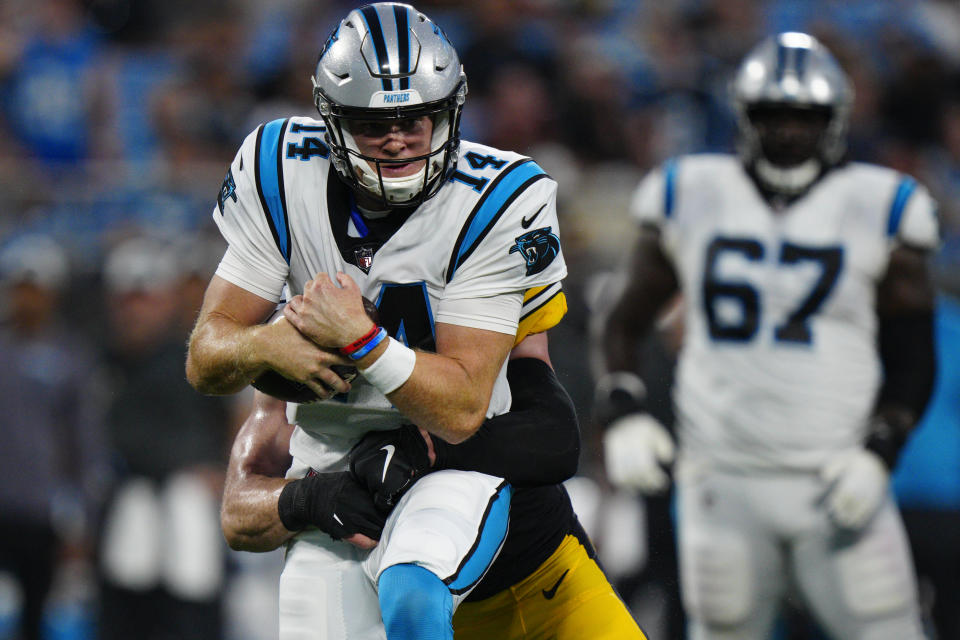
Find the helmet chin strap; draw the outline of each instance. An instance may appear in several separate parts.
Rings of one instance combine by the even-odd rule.
[[[821,162],[817,158],[812,158],[794,167],[784,168],[771,163],[763,157],[758,157],[754,166],[758,178],[771,190],[788,195],[795,195],[801,193],[810,186],[820,173],[822,168]]]
[[[430,172],[428,180],[433,178],[442,169],[442,160],[434,156],[428,158],[423,167],[413,175],[398,177],[383,177],[382,181],[385,194],[381,194],[380,181],[375,170],[364,160],[350,156],[349,161],[360,184],[367,190],[376,196],[383,195],[388,202],[407,202],[416,197],[424,188],[424,174],[428,167]],[[431,142],[431,151],[435,151],[446,141],[449,131],[449,121],[444,115],[439,123],[435,126]],[[348,131],[344,131],[343,136],[348,147],[356,150],[358,147],[353,137]]]
[[[385,197],[388,202],[403,201],[410,199],[419,192],[419,188],[422,183],[425,166],[414,174],[400,177],[382,177],[383,187],[386,192]],[[363,160],[350,158],[358,180],[363,187],[374,195],[378,196],[382,195],[377,173]]]

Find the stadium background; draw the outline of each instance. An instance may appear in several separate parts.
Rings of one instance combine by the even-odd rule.
[[[762,37],[778,30],[801,29],[815,33],[832,49],[855,82],[856,100],[850,137],[851,158],[893,166],[922,180],[939,200],[944,243],[936,259],[937,280],[945,295],[960,294],[960,6],[955,1],[865,0],[487,0],[471,2],[431,0],[416,4],[443,26],[461,54],[470,88],[464,116],[463,137],[532,155],[559,182],[562,237],[571,275],[565,285],[572,309],[551,343],[555,364],[581,415],[585,443],[580,476],[572,486],[613,572],[625,585],[646,559],[645,547],[637,542],[644,512],[625,508],[636,502],[610,493],[603,484],[597,436],[590,419],[592,381],[586,340],[604,275],[617,266],[633,237],[624,212],[631,192],[645,171],[675,154],[732,150],[736,125],[727,98],[727,81],[740,58]],[[0,6],[0,250],[32,232],[50,235],[68,252],[71,274],[60,312],[94,353],[107,352],[111,336],[106,310],[111,292],[104,276],[104,261],[123,240],[145,235],[164,244],[166,261],[176,269],[177,305],[166,318],[185,337],[202,289],[223,249],[210,217],[224,172],[244,136],[259,123],[287,115],[313,115],[308,78],[325,35],[355,3],[309,0],[5,0]],[[252,604],[269,597],[277,557],[227,554],[230,638],[259,637],[270,606]],[[955,432],[944,429],[928,443],[938,451],[948,483],[960,488],[960,449]],[[97,579],[91,562],[78,580],[59,579],[56,593],[89,608]],[[229,404],[224,422],[201,426],[217,433],[226,454],[230,431],[247,406],[242,398]],[[108,429],[105,444],[112,479],[122,465]],[[908,475],[931,473],[918,451]],[[3,417],[11,408],[10,398],[0,397],[0,437],[6,429]],[[919,499],[907,479],[900,482],[902,495]],[[73,637],[90,637],[89,625],[78,624]],[[955,406],[947,409],[950,430],[957,426]],[[0,468],[0,480],[17,470]]]

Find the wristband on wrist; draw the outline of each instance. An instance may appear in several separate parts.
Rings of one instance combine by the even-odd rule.
[[[645,411],[646,391],[645,385],[640,377],[634,373],[625,371],[608,372],[598,382],[595,388],[594,411],[596,419],[604,428],[623,415]]]
[[[339,349],[342,354],[354,360],[358,360],[375,348],[381,341],[387,337],[387,333],[384,328],[374,325],[372,329],[362,337],[355,341]]]
[[[284,527],[291,531],[299,531],[307,525],[305,519],[307,491],[300,491],[303,480],[294,480],[284,486],[278,500],[278,515]]]
[[[413,372],[416,362],[416,354],[414,350],[409,348],[393,338],[386,337],[389,342],[386,349],[373,364],[365,369],[360,369],[360,372],[368,382],[382,393],[386,395],[397,389],[407,381]]]
[[[898,415],[875,415],[870,422],[864,448],[878,455],[885,464],[888,470],[893,469],[905,444],[913,425],[912,421],[909,417]]]

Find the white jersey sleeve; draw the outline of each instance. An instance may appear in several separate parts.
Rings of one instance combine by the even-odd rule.
[[[660,233],[660,244],[665,254],[673,260],[677,251],[676,236],[669,223],[673,220],[676,200],[676,192],[677,160],[670,160],[663,165],[650,171],[639,184],[632,197],[630,205],[630,216],[639,226],[657,229]]]
[[[271,177],[271,167],[262,167],[258,154],[263,154],[275,164],[276,151],[262,149],[262,139],[265,126],[261,125],[246,138],[232,163],[224,180],[212,216],[229,247],[215,274],[234,284],[261,297],[278,302],[290,268],[279,249],[264,209],[264,189],[270,194],[270,184],[264,185]],[[276,182],[276,171],[272,171],[273,179]]]
[[[896,242],[926,250],[935,250],[939,243],[939,235],[936,203],[926,188],[907,175],[900,180],[893,198],[888,219],[887,234]]]
[[[464,224],[451,256],[446,276],[447,281],[437,311],[437,321],[484,328],[513,335],[517,329],[523,294],[528,289],[558,282],[566,276],[566,268],[560,244],[556,204],[557,185],[531,160],[524,158],[510,164],[487,190]]]
[[[518,323],[515,319],[519,316],[523,296],[522,292],[509,292],[503,294],[481,298],[463,298],[446,300],[443,304],[437,318],[439,322],[461,326],[488,330],[511,335],[516,334]]]

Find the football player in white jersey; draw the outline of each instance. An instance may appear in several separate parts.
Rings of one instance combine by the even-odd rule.
[[[602,339],[607,372],[597,391],[620,415],[604,432],[607,475],[616,484],[656,493],[676,481],[682,593],[694,640],[767,638],[787,588],[798,588],[811,612],[832,637],[847,640],[913,640],[921,637],[913,572],[901,521],[888,491],[888,479],[898,451],[928,402],[935,368],[932,327],[933,293],[925,258],[939,243],[934,203],[923,186],[889,168],[844,161],[845,139],[853,95],[844,73],[821,43],[804,33],[782,33],[763,42],[744,59],[732,87],[740,128],[740,156],[698,155],[671,160],[640,183],[631,210],[642,231],[631,258],[629,282],[610,313]],[[643,383],[636,375],[636,345],[677,292],[684,296],[684,338],[673,392],[678,416],[676,464],[673,438],[643,410]]]
[[[486,416],[504,413],[511,404],[504,360],[514,343],[525,290],[556,286],[566,272],[557,234],[556,184],[528,157],[459,140],[460,115],[467,83],[454,48],[438,25],[406,4],[378,3],[350,12],[323,46],[313,78],[315,103],[323,119],[289,118],[260,125],[243,143],[226,176],[213,216],[229,246],[207,291],[189,346],[186,376],[198,390],[208,393],[235,393],[268,369],[313,388],[321,401],[287,406],[288,418],[296,426],[289,445],[293,461],[287,477],[343,470],[350,449],[366,431],[392,429],[408,421],[449,442],[462,442],[479,428]],[[426,476],[406,493],[386,523],[378,547],[368,553],[314,531],[304,531],[290,542],[281,583],[281,638],[384,638],[406,638],[451,637],[451,612],[485,573],[505,538],[511,488],[502,478],[451,469]],[[279,497],[280,518],[292,529],[304,521],[305,497],[290,482]],[[263,325],[287,286],[293,295],[282,321]],[[364,311],[361,294],[376,302],[383,327],[374,325]],[[332,367],[354,365],[361,375],[350,385]]]

